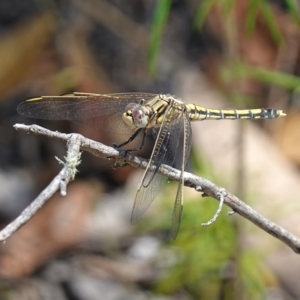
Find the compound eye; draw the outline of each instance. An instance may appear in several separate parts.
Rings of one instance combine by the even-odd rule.
[[[130,103],[125,107],[125,111],[133,110],[136,106],[136,104],[134,103]]]
[[[132,111],[132,115],[135,120],[140,120],[144,118],[145,116],[145,114],[142,109],[136,108],[135,107]]]

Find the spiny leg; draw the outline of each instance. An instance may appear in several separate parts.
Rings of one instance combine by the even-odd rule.
[[[137,136],[143,129],[144,128],[139,128],[141,129],[136,130],[130,138],[126,141],[118,145],[114,144],[113,145],[114,148],[120,148],[128,144],[134,140]],[[145,128],[144,130],[141,145],[139,147],[131,149],[125,150],[127,152],[137,151],[142,149],[144,147],[146,132]]]
[[[144,146],[146,134],[146,130],[144,130],[143,134],[142,141],[139,147],[128,150],[125,151],[129,152],[138,151],[142,149]]]
[[[126,150],[122,149],[121,147],[129,143],[136,138],[136,137],[142,129],[142,128],[138,130],[137,130],[127,141],[119,145],[113,144],[113,147],[117,149],[121,149],[123,152],[123,156],[125,157],[128,152],[137,151],[143,148],[146,134],[146,130],[144,130],[143,135],[142,142],[140,146],[140,147],[132,149]],[[127,166],[127,162],[124,160],[120,160],[118,161],[112,165],[112,169],[116,170],[117,169],[121,167]]]

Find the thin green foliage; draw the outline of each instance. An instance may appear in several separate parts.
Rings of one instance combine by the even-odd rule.
[[[267,27],[275,43],[279,44],[283,42],[283,38],[273,12],[272,6],[265,0],[250,0],[247,11],[245,29],[246,29],[246,33],[251,34],[254,32],[255,27],[258,13],[261,13],[263,17]],[[236,0],[224,0],[220,1],[212,0],[205,0],[201,2],[198,8],[195,16],[194,23],[198,29],[202,29],[204,24],[214,5],[219,5],[220,7],[221,17],[225,20],[234,16],[232,14]],[[292,3],[289,3],[290,11],[293,16],[296,16],[298,11],[297,6],[294,2],[294,0],[285,0]]]
[[[218,2],[218,0],[206,0],[202,1],[197,10],[194,20],[194,25],[200,30],[201,30],[210,12],[214,5],[214,4]]]
[[[264,264],[262,258],[256,253],[252,251],[244,249],[240,255],[240,259],[238,265],[238,273],[240,276],[242,283],[244,287],[245,295],[245,299],[262,299],[262,300],[267,298],[267,292],[266,288],[274,287],[278,284],[276,278],[269,268]]]
[[[262,68],[249,66],[247,65],[245,69],[245,76],[248,76],[265,83],[276,85],[283,88],[290,89],[288,90],[293,90],[300,87],[300,78],[292,75],[279,72],[272,71]]]
[[[256,26],[257,14],[259,10],[259,5],[261,1],[262,0],[250,0],[248,6],[246,18],[246,32],[248,35],[252,35],[254,31]]]
[[[266,0],[262,0],[260,3],[260,10],[264,18],[266,24],[273,39],[275,43],[279,45],[280,44],[283,42],[283,38],[278,25],[271,6]]]
[[[221,14],[225,19],[232,18],[232,14],[234,7],[236,1],[239,1],[237,0],[222,0],[224,1],[219,1],[219,3],[221,6]]]
[[[251,78],[263,82],[267,84],[274,85],[290,90],[294,90],[300,87],[300,78],[296,76],[292,75],[265,69],[260,67],[252,66],[242,62],[238,61],[239,62],[230,63],[223,67],[220,73],[221,78],[226,82],[231,82],[239,80],[242,80],[246,78]]]
[[[157,2],[157,6],[155,10],[154,17],[152,25],[150,40],[150,44],[148,54],[148,68],[150,72],[151,75],[154,75],[156,71],[157,63],[157,58],[162,38],[163,33],[163,29],[167,20],[169,13],[171,4],[171,0],[160,0],[158,1]]]
[[[230,17],[236,0],[206,0],[202,1],[197,10],[194,20],[194,25],[200,30],[203,26],[214,5],[219,5],[222,17],[226,19],[226,18]]]
[[[293,20],[296,24],[300,25],[300,15],[299,2],[298,4],[297,0],[285,0],[286,4],[288,8],[288,10]]]

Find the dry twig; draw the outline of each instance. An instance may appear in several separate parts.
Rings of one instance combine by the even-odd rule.
[[[76,172],[76,167],[80,162],[80,151],[86,151],[98,157],[109,159],[113,158],[117,160],[123,161],[135,167],[139,167],[145,169],[148,161],[128,153],[123,152],[86,138],[79,134],[65,134],[51,131],[42,127],[35,125],[30,125],[16,124],[14,129],[46,136],[66,142],[68,148],[66,161],[62,170],[31,204],[12,222],[3,229],[0,233],[0,241],[4,241],[29,220],[45,203],[54,193],[60,189],[62,195],[66,194],[66,187],[70,180],[72,180]],[[202,192],[206,195],[222,201],[234,211],[247,219],[262,229],[283,242],[291,248],[297,253],[300,253],[300,239],[288,231],[262,216],[235,196],[223,188],[218,186],[207,180],[187,172],[184,172],[184,184],[197,190]],[[166,165],[162,165],[158,171],[171,180],[180,181],[180,171]]]

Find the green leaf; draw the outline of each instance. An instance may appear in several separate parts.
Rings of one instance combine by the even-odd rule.
[[[250,35],[252,35],[255,29],[255,28],[257,17],[258,8],[259,8],[261,0],[250,0],[247,12],[246,19],[246,33]]]
[[[248,76],[249,76],[262,82],[279,86],[283,88],[290,89],[292,90],[300,87],[300,78],[289,74],[285,74],[280,72],[276,72],[257,67],[249,67],[247,68],[248,72]]]
[[[252,78],[265,83],[278,86],[290,90],[294,90],[300,87],[300,77],[295,76],[293,75],[266,69],[259,67],[250,66],[246,64],[241,62],[236,62],[238,63],[231,64],[225,68],[221,71],[221,75],[225,81],[229,81],[240,80],[244,78]],[[231,72],[227,71],[231,69]]]
[[[156,71],[157,59],[158,52],[160,47],[163,31],[163,29],[167,20],[171,4],[171,0],[161,0],[157,1],[157,6],[155,10],[150,39],[150,44],[148,54],[148,68],[150,72],[151,75],[154,75]]]
[[[294,22],[296,22],[299,26],[300,22],[300,14],[299,5],[297,1],[298,0],[285,0],[290,14]]]
[[[221,5],[221,9],[222,15],[226,18],[231,18],[232,16],[231,12],[232,13],[234,9],[235,2],[239,0],[222,0],[224,1],[219,1],[219,2]]]
[[[260,2],[260,9],[265,21],[268,28],[273,39],[278,45],[282,43],[283,42],[283,38],[277,23],[277,21],[275,17],[272,9],[269,3],[268,4],[265,0]]]
[[[196,15],[194,21],[194,25],[200,30],[203,26],[213,6],[218,0],[204,0],[199,6],[197,10]]]

